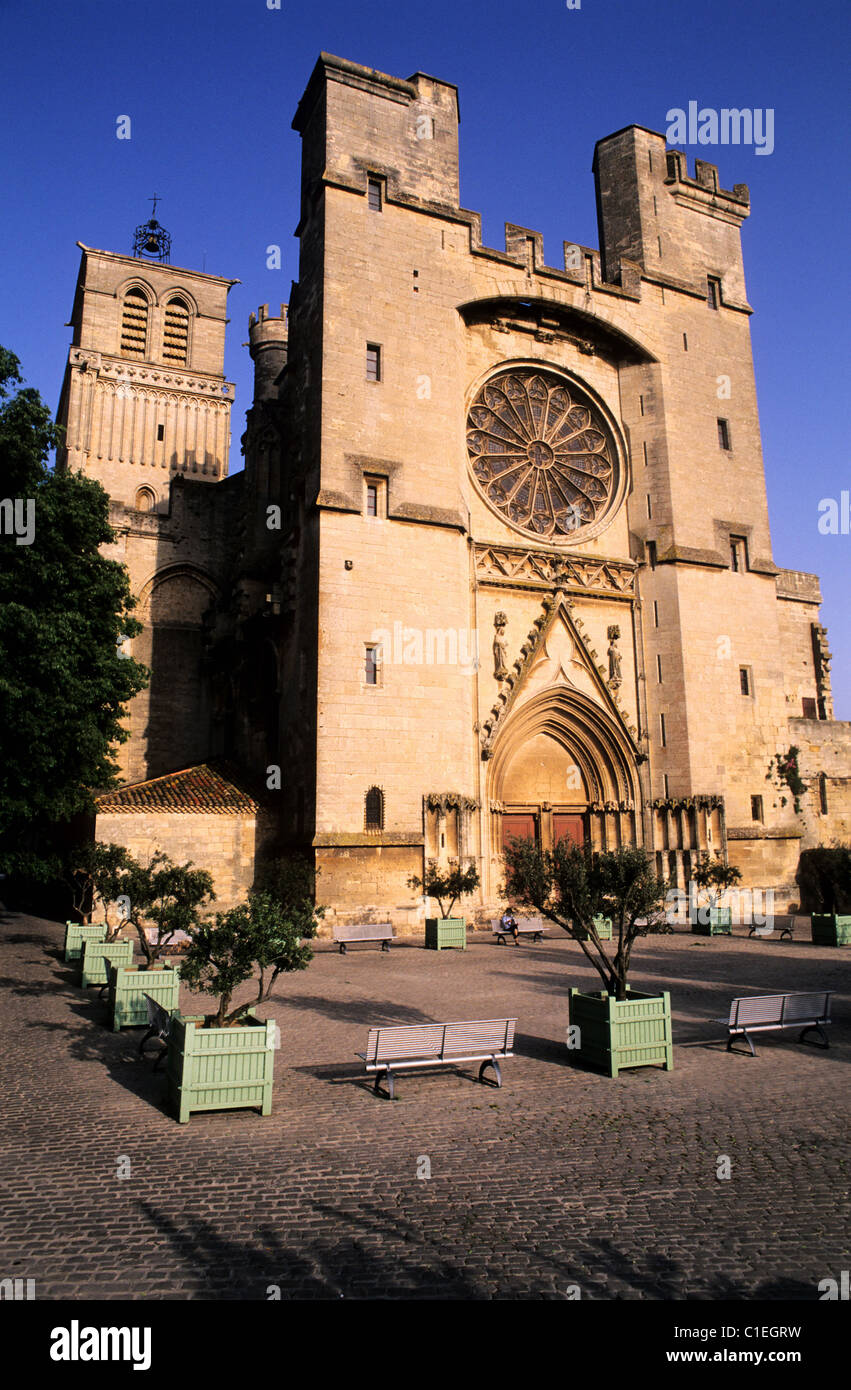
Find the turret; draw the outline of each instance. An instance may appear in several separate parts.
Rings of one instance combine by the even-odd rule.
[[[251,313],[249,319],[249,350],[255,365],[254,403],[277,399],[278,394],[278,380],[287,362],[288,344],[288,306],[282,303],[280,316],[269,316],[267,304],[259,307],[258,314]]]

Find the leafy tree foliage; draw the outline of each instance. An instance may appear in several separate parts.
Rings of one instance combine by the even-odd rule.
[[[148,970],[153,968],[178,930],[190,935],[202,925],[202,911],[215,897],[212,878],[208,871],[194,868],[193,864],[176,865],[161,851],[156,851],[147,865],[141,865],[130,857],[127,867],[116,876],[116,900],[123,900],[126,920],[135,927]],[[153,940],[149,940],[145,925],[155,926],[156,934]]]
[[[720,858],[712,859],[708,852],[704,851],[692,875],[695,883],[699,889],[709,890],[710,905],[716,907],[719,895],[718,890],[722,892],[741,880],[742,876],[739,869],[726,863]]]
[[[436,860],[429,860],[423,880],[413,875],[408,881],[409,886],[422,892],[437,901],[443,918],[450,917],[455,904],[461,897],[471,894],[479,886],[480,878],[477,868],[472,863],[466,868],[462,868],[459,861],[450,861],[447,869],[441,871]]]
[[[845,914],[851,912],[851,845],[835,844],[831,846],[820,846],[801,852],[796,879],[801,892],[801,907],[804,912]]]
[[[660,911],[669,887],[667,881],[656,874],[651,857],[642,849],[630,847],[598,853],[561,841],[551,850],[542,850],[530,840],[514,840],[505,851],[507,896],[523,902],[565,930],[579,944],[601,978],[607,992],[624,1001],[633,946],[639,937],[671,931]],[[609,917],[612,922],[612,943],[600,939],[594,919],[599,917]]]
[[[38,871],[29,858],[46,853],[45,828],[92,808],[89,789],[114,786],[117,770],[109,748],[128,737],[120,722],[128,701],[146,684],[147,671],[131,658],[119,656],[120,640],[141,630],[130,614],[133,603],[125,567],[101,554],[101,547],[115,538],[108,522],[108,496],[99,484],[78,474],[48,469],[48,454],[59,440],[49,412],[34,389],[22,388],[18,358],[0,347],[0,498],[33,504],[34,528],[30,544],[21,544],[5,524],[0,539],[0,868],[8,872]]]
[[[95,842],[86,842],[76,846],[67,854],[64,869],[64,880],[71,889],[74,911],[84,921],[91,921],[96,903],[100,903],[108,930],[106,939],[112,939],[121,923],[109,924],[108,908],[119,897],[122,872],[130,868],[132,860],[127,850],[120,845]]]
[[[216,997],[219,1005],[212,1026],[227,1026],[237,1022],[241,1014],[270,996],[275,982],[280,974],[306,969],[312,958],[312,949],[304,942],[315,935],[318,923],[315,916],[298,907],[287,906],[268,892],[260,890],[249,893],[248,901],[217,915],[215,925],[203,925],[195,932],[188,952],[181,966],[181,976],[188,986]],[[254,977],[258,986],[256,998],[230,1009],[233,994],[238,987]]]

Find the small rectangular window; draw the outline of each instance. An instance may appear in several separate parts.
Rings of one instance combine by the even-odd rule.
[[[808,719],[817,719],[816,699],[812,697],[803,697],[802,702],[803,718]]]
[[[819,775],[819,796],[820,812],[823,816],[828,814],[827,781],[827,777],[824,772]]]
[[[666,723],[664,714],[660,714],[659,718],[660,722],[660,741],[663,748],[667,746],[666,735]]]
[[[644,396],[639,394],[640,415],[643,417],[645,413],[644,400]]]
[[[364,676],[365,684],[369,686],[377,686],[379,682],[379,675],[382,653],[380,644],[367,644],[365,650],[365,661]]]
[[[710,276],[707,281],[707,302],[709,307],[714,310],[719,309],[721,302],[721,282],[719,278]]]
[[[648,448],[647,443],[645,440],[643,443],[643,460],[645,468],[648,464]]]
[[[367,343],[366,352],[366,377],[368,381],[381,382],[382,376],[381,349],[379,345]]]
[[[368,210],[376,212],[382,212],[382,189],[380,181],[375,179],[369,179],[367,184],[368,204]]]
[[[731,562],[730,567],[735,572],[743,572],[747,570],[748,566],[747,543],[746,538],[731,535],[730,540],[730,556]]]
[[[688,350],[688,342],[687,335],[684,331],[683,336],[683,350],[687,352]]]
[[[656,660],[657,668],[657,674],[658,682],[662,684],[662,668],[661,655],[657,654]]]
[[[762,822],[763,818],[763,799],[761,795],[753,795],[751,798],[751,814],[753,822]]]
[[[157,441],[164,441],[164,424],[159,424],[157,427]]]
[[[719,447],[723,450],[728,451],[731,449],[731,439],[729,423],[726,419],[717,418],[717,422]]]
[[[751,679],[749,668],[741,666],[739,671],[740,677],[740,691],[743,696],[749,696],[752,694]]]
[[[663,794],[666,801],[669,797],[669,783],[668,774],[664,773],[662,778],[663,784]]]
[[[646,498],[647,512],[648,519],[652,519],[652,511],[651,498],[649,493]]]
[[[655,540],[646,542],[646,555],[649,566],[651,570],[655,570],[657,561],[657,548]]]
[[[654,609],[654,625],[657,629],[659,626],[659,610],[658,601],[654,601],[653,607]]]
[[[386,518],[386,480],[378,477],[368,477],[364,478],[364,515],[369,518],[382,519]]]

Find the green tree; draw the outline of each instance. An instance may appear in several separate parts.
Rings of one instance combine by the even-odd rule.
[[[612,851],[596,853],[561,840],[552,850],[541,850],[531,840],[514,840],[505,850],[506,892],[510,898],[523,902],[567,932],[580,946],[602,979],[606,991],[620,1000],[625,1000],[632,949],[638,937],[672,931],[660,910],[669,887],[667,881],[656,874],[651,857],[641,848],[627,847]],[[601,941],[594,922],[598,915],[612,920],[612,942]]]
[[[122,872],[130,868],[133,861],[126,848],[112,843],[86,842],[74,847],[65,857],[64,878],[71,890],[74,910],[83,921],[91,921],[97,901],[101,905],[108,930],[107,939],[112,939],[118,928],[109,926],[108,909],[121,892],[120,884]]]
[[[456,902],[463,896],[471,894],[479,886],[480,878],[477,868],[472,863],[463,869],[458,861],[450,861],[447,869],[443,870],[439,868],[436,860],[429,860],[423,880],[413,875],[408,881],[408,885],[437,900],[443,919],[449,917]],[[448,903],[444,909],[444,902]]]
[[[215,925],[204,924],[194,933],[192,942],[181,966],[181,977],[188,986],[214,996],[219,1002],[212,1026],[228,1026],[237,1022],[243,1013],[270,996],[274,983],[281,973],[306,969],[312,958],[312,951],[304,939],[315,935],[317,923],[315,917],[301,919],[266,891],[249,893],[248,901],[216,916]],[[256,998],[230,1008],[233,995],[237,987],[256,977],[258,987]]]
[[[0,870],[19,873],[28,856],[47,860],[51,850],[49,827],[92,808],[90,789],[115,786],[117,769],[109,749],[129,736],[120,725],[128,702],[147,682],[145,667],[119,653],[120,640],[141,630],[131,613],[133,605],[126,568],[101,554],[101,547],[115,538],[108,522],[109,498],[93,479],[48,467],[49,452],[60,441],[49,412],[34,389],[22,388],[19,359],[0,347],[0,650]],[[28,523],[26,530],[15,527],[15,502]]]
[[[215,897],[212,879],[208,871],[194,868],[193,864],[176,865],[161,851],[156,851],[147,865],[142,865],[131,858],[127,868],[116,877],[116,900],[123,903],[126,921],[134,925],[145,960],[145,969],[152,969],[177,931],[192,935],[202,924],[202,911]],[[155,935],[150,940],[146,928],[155,927]]]
[[[717,907],[719,894],[741,880],[741,872],[737,867],[729,865],[719,858],[712,859],[708,852],[704,851],[697,866],[693,870],[693,879],[698,888],[708,890],[711,908]]]

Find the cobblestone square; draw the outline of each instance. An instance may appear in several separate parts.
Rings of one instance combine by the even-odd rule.
[[[630,982],[638,990],[670,989],[674,1021],[674,1071],[643,1069],[612,1079],[577,1067],[566,1048],[567,988],[598,985],[578,946],[552,928],[543,943],[500,947],[483,934],[471,934],[467,952],[426,952],[417,938],[397,942],[388,954],[362,947],[341,956],[324,941],[307,972],[281,979],[265,1014],[281,1026],[272,1113],[197,1114],[181,1127],[164,1108],[165,1075],[138,1057],[139,1029],[113,1035],[96,991],[81,992],[76,967],[61,960],[61,924],[0,912],[0,985],[5,1026],[1,1058],[3,1207],[0,1276],[35,1279],[36,1298],[264,1300],[268,1298],[475,1299],[603,1299],[818,1299],[818,1282],[848,1268],[848,1081],[851,953],[795,942],[695,937],[682,931],[638,943]],[[516,1056],[505,1063],[503,1089],[476,1084],[476,1069],[402,1075],[395,1102],[375,1097],[356,1057],[371,1024],[496,1017],[517,1016]],[[793,1032],[757,1041],[757,1058],[726,1053],[724,1029],[715,1022],[738,994],[811,989],[834,990],[830,1050],[798,1044]],[[182,992],[182,1012],[211,1012],[211,1000]],[[716,1177],[723,1155],[730,1158],[730,1180]]]

